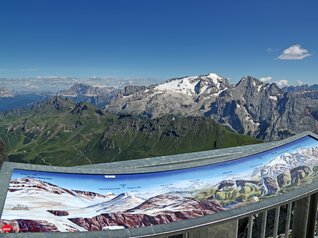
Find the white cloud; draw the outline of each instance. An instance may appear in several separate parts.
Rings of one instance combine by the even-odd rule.
[[[29,78],[0,78],[0,84],[3,85],[9,89],[13,91],[51,91],[62,90],[70,87],[77,82],[80,82],[80,79],[64,77],[47,77],[37,76],[39,77]],[[57,86],[53,88],[53,85],[57,85]]]
[[[259,80],[264,83],[267,83],[271,81],[272,79],[272,77],[268,76],[264,77],[261,77]]]
[[[311,56],[311,55],[307,49],[301,48],[303,47],[299,44],[296,44],[284,50],[282,54],[277,58],[280,60],[300,60],[305,58]]]
[[[26,78],[0,78],[0,84],[13,91],[48,91],[55,92],[67,89],[74,85],[76,83],[82,83],[87,84],[92,86],[105,87],[109,87],[122,88],[127,85],[149,85],[155,83],[160,79],[140,78],[131,78],[107,77],[97,77],[95,76],[89,79],[81,79],[73,77],[61,76],[36,76],[38,77]]]
[[[280,80],[275,82],[279,87],[283,87],[289,85],[289,81],[284,79],[282,80]]]
[[[40,88],[38,85],[32,83],[32,82],[28,82],[23,85],[25,89],[34,90],[36,90]]]
[[[158,82],[158,79],[144,78],[128,78],[108,77],[98,77],[94,76],[87,80],[84,80],[83,83],[88,84],[93,86],[97,86],[101,87],[101,86],[105,87],[109,87],[122,88],[125,86],[130,85],[142,85],[146,86]]]
[[[285,79],[274,81],[272,77],[271,76],[267,76],[265,77],[261,77],[259,80],[264,83],[274,83],[278,85],[279,87],[283,87],[289,85],[289,81]]]

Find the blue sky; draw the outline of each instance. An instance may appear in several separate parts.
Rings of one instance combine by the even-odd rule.
[[[0,5],[0,78],[26,78],[42,76],[63,76],[87,79],[93,76],[115,79],[140,80],[150,83],[181,76],[206,74],[210,72],[215,72],[230,79],[235,84],[242,76],[251,75],[261,79],[265,77],[274,81],[287,80],[294,85],[298,81],[311,84],[318,82],[317,59],[318,43],[318,13],[318,2],[314,0],[295,1],[291,0],[246,1],[216,1],[140,0],[136,1],[124,0],[85,0],[49,0],[45,1],[39,0],[20,1],[16,0],[1,0]]]
[[[141,193],[145,192],[151,195],[152,191],[160,189],[164,184],[164,187],[177,187],[181,185],[192,185],[191,181],[199,179],[202,181],[214,181],[219,182],[223,179],[232,179],[237,176],[242,175],[246,176],[253,172],[256,166],[263,165],[280,155],[287,152],[292,153],[301,148],[309,148],[318,146],[318,141],[311,137],[307,136],[287,144],[276,148],[276,149],[267,151],[251,156],[224,163],[179,170],[139,174],[118,175],[114,178],[105,178],[105,175],[95,175],[67,174],[44,172],[21,170],[14,170],[12,179],[24,177],[30,177],[39,179],[59,186],[65,188],[86,191],[91,191],[104,194],[110,192],[117,194],[124,192],[130,192]],[[124,188],[121,184],[125,184]]]

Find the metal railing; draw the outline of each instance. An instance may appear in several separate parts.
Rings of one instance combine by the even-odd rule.
[[[220,224],[216,223],[211,225],[195,229],[194,229],[170,236],[158,236],[158,238],[214,238],[212,237],[220,238],[224,237],[231,238],[285,238],[289,237],[296,238],[313,238],[318,236],[317,210],[318,200],[318,191],[316,193],[306,196],[294,201],[286,202],[268,208],[260,212],[251,211],[250,213],[246,214],[242,217],[233,219],[230,218]],[[213,229],[218,226],[225,232],[221,234],[219,229]],[[229,226],[229,224],[234,224],[234,226]]]

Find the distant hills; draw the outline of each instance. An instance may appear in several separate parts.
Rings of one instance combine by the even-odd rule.
[[[172,116],[164,116],[160,118],[142,118],[126,115],[116,116],[105,112],[87,103],[76,103],[63,97],[55,97],[33,105],[31,108],[17,111],[6,112],[0,116],[0,137],[6,144],[9,161],[53,165],[63,165],[67,166],[111,161],[135,159],[155,156],[206,150],[255,143],[260,142],[253,138],[232,132],[210,118],[193,116],[186,117]]]
[[[295,92],[310,91],[314,91],[318,90],[318,84],[310,85],[304,84],[306,85],[290,86],[286,86],[282,88],[283,91],[290,92]]]
[[[67,90],[65,90],[58,92],[58,95],[71,98],[72,99],[77,102],[88,102],[99,107],[102,107],[109,103],[111,100],[119,91],[112,87],[95,87],[88,85],[80,83],[77,83]]]

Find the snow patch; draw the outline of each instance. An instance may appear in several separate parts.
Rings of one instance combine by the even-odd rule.
[[[195,94],[194,87],[195,89],[195,85],[199,82],[199,79],[198,78],[194,76],[195,77],[188,77],[180,79],[172,80],[168,82],[161,84],[155,87],[155,90],[162,91],[170,91],[185,94],[191,95]]]
[[[269,96],[270,99],[276,101],[277,101],[277,97],[275,96]]]
[[[216,93],[212,94],[214,96],[219,96],[222,92],[227,90],[229,88],[223,88],[225,89],[221,90]]]

